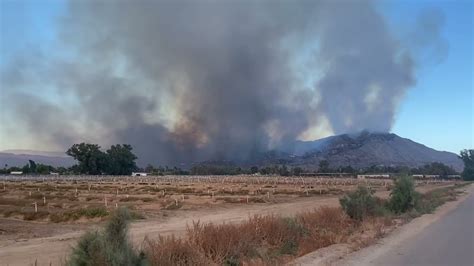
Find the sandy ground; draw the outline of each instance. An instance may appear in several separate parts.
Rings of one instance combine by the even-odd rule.
[[[174,234],[177,235],[183,234],[186,230],[187,226],[192,225],[193,221],[220,223],[229,222],[240,222],[255,214],[268,214],[272,213],[280,215],[291,215],[323,206],[339,206],[339,196],[320,196],[322,197],[299,198],[287,203],[271,204],[229,205],[210,209],[198,210],[174,211],[170,217],[145,220],[132,223],[130,233],[133,242],[138,246],[141,244],[145,237],[154,238],[160,235]],[[69,228],[60,226],[61,230],[59,230],[51,236],[22,239],[4,239],[0,240],[0,261],[1,265],[34,265],[36,260],[37,265],[60,265],[77,240],[84,232],[86,228]],[[433,185],[417,188],[422,193],[440,186],[441,185]],[[384,197],[388,197],[389,193],[388,191],[377,192],[377,196]],[[98,225],[96,225],[88,228],[89,229]]]
[[[472,265],[459,262],[473,260],[472,252],[461,252],[462,258],[455,255],[447,256],[451,253],[458,254],[462,249],[472,250],[474,246],[472,246],[474,239],[470,239],[473,230],[467,226],[463,228],[462,224],[472,223],[474,216],[471,201],[474,201],[474,184],[463,189],[466,193],[459,197],[456,201],[448,202],[442,206],[433,214],[427,214],[417,218],[395,230],[386,237],[379,240],[376,244],[352,253],[353,247],[346,244],[339,244],[327,247],[308,254],[294,261],[290,265],[339,265],[343,266],[364,265],[415,265],[419,266],[448,265]],[[460,250],[449,239],[453,240],[453,230],[459,230],[459,234],[463,234],[463,230],[468,230],[462,237],[466,243],[460,243]],[[440,258],[431,262],[434,251]],[[451,221],[451,218],[459,220],[456,213],[463,215],[460,221]],[[461,228],[456,228],[454,224],[459,224]],[[443,259],[449,260],[449,263],[443,262]],[[439,245],[444,246],[437,251]],[[423,255],[423,249],[428,253]],[[427,257],[424,262],[422,256]],[[454,252],[449,252],[451,248]]]

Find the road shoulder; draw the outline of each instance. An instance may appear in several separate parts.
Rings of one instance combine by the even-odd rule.
[[[392,250],[402,243],[417,235],[430,225],[434,223],[449,213],[454,210],[472,194],[474,193],[474,184],[471,184],[459,190],[465,192],[457,200],[445,203],[441,206],[432,214],[426,214],[416,218],[394,230],[386,236],[378,240],[376,244],[366,247],[356,251],[348,244],[339,244],[330,246],[305,255],[290,263],[290,265],[296,265],[300,266],[307,265],[342,265],[346,266],[351,265],[370,265],[372,261],[390,250]]]

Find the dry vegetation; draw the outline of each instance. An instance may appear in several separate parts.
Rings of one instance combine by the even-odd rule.
[[[296,200],[303,197],[326,198],[338,198],[354,190],[361,184],[375,191],[388,195],[393,185],[392,180],[366,180],[312,177],[248,176],[186,176],[134,177],[95,177],[91,176],[73,177],[61,177],[29,178],[7,177],[0,185],[0,214],[8,219],[37,220],[44,224],[65,223],[93,223],[105,219],[119,207],[128,207],[132,219],[148,219],[164,213],[211,208],[222,206],[229,207],[252,204],[278,204]],[[319,209],[304,212],[292,217],[285,217],[277,215],[263,215],[253,216],[241,223],[204,223],[196,222],[189,227],[185,234],[179,237],[171,235],[148,239],[144,242],[143,253],[151,265],[272,265],[285,263],[297,257],[320,248],[337,243],[351,243],[358,247],[372,243],[376,238],[382,236],[390,227],[424,212],[416,210],[397,218],[389,214],[373,217],[361,221],[348,217],[341,208],[324,207]],[[455,194],[451,190],[430,192],[424,196],[427,200],[420,205],[427,211],[432,210],[446,198],[454,198]],[[416,184],[422,187],[445,182],[439,181],[423,181]],[[442,194],[443,200],[439,200]]]
[[[354,179],[340,179],[267,176],[263,177],[249,176],[176,176],[140,178],[134,177],[98,177],[94,176],[70,177],[18,177],[6,176],[0,185],[0,214],[6,217],[28,220],[37,220],[55,222],[64,222],[105,217],[109,212],[117,207],[123,206],[133,210],[140,216],[154,216],[161,210],[192,209],[224,204],[280,203],[299,197],[312,197],[334,195],[340,195],[355,188],[359,183],[366,183],[376,189],[385,190],[390,186],[391,181],[383,180],[361,181]]]
[[[306,212],[293,217],[282,217],[273,215],[252,217],[246,222],[238,224],[206,224],[194,223],[192,227],[188,228],[187,234],[182,239],[178,239],[173,236],[160,238],[156,240],[146,240],[145,253],[151,265],[208,265],[271,264],[278,264],[293,257],[302,255],[319,248],[345,241],[352,231],[356,229],[356,224],[338,208],[322,208],[317,210]]]

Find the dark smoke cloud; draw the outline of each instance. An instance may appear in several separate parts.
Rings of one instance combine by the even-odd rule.
[[[1,82],[7,107],[16,118],[37,138],[60,147],[67,147],[74,142],[86,140],[105,145],[118,142],[133,144],[143,164],[150,162],[164,164],[217,159],[244,159],[281,144],[294,141],[304,132],[318,124],[321,116],[329,120],[329,132],[340,133],[362,130],[389,131],[399,102],[408,88],[414,84],[414,65],[410,55],[391,32],[372,1],[342,2],[334,1],[76,1],[69,4],[68,12],[61,20],[60,38],[65,52],[11,64],[2,71]]]

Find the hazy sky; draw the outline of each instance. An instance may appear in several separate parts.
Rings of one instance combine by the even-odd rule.
[[[391,131],[401,136],[406,137],[436,149],[457,152],[464,148],[473,148],[474,138],[473,126],[474,122],[473,96],[474,28],[473,18],[474,8],[472,1],[448,1],[398,1],[385,1],[378,3],[377,7],[386,18],[391,30],[404,42],[410,43],[412,27],[418,14],[424,10],[434,10],[442,15],[443,24],[441,28],[442,46],[436,47],[424,46],[420,49],[432,49],[432,52],[423,50],[414,55],[420,65],[415,73],[417,81],[403,97],[395,115],[395,120]],[[65,1],[38,0],[0,0],[0,67],[5,67],[20,54],[34,53],[39,48],[46,54],[57,54],[66,53],[58,42],[59,20],[66,11]],[[44,145],[35,142],[33,134],[18,130],[18,135],[3,129],[6,123],[11,123],[11,119],[5,118],[7,98],[0,95],[0,150],[9,149],[45,149]],[[53,100],[56,95],[45,90],[45,97]],[[322,137],[328,133],[323,130],[314,135]],[[5,90],[5,84],[0,84],[0,93]]]

